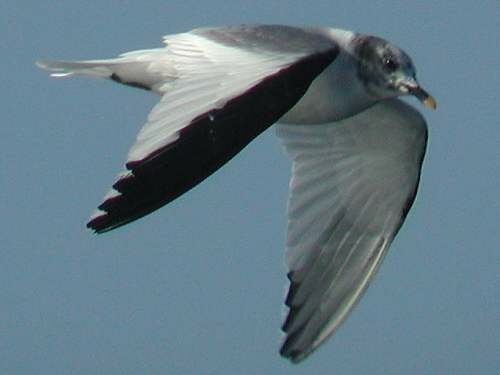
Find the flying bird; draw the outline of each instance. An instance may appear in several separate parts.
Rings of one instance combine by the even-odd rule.
[[[333,28],[304,28],[274,25],[203,28],[164,37],[165,47],[127,52],[114,59],[79,61],[38,61],[36,65],[50,71],[55,78],[82,75],[110,79],[121,84],[148,90],[160,95],[160,101],[152,110],[129,152],[125,167],[86,226],[98,233],[109,231],[142,217],[170,202],[198,184],[227,162],[263,131],[278,121],[277,132],[292,160],[286,247],[289,287],[285,303],[288,310],[282,329],[285,335],[279,354],[296,363],[304,359],[334,333],[350,312],[373,278],[415,199],[427,140],[427,123],[418,111],[398,97],[410,94],[434,110],[437,102],[417,83],[415,66],[405,52],[381,38]]]

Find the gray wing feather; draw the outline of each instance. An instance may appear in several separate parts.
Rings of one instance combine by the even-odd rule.
[[[304,28],[281,25],[245,25],[243,26],[208,28],[202,28],[194,30],[191,33],[202,36],[220,44],[241,49],[247,51],[259,53],[268,52],[274,54],[278,53],[295,54],[315,54],[323,52],[330,49],[338,47],[336,43],[332,38],[327,28]]]
[[[290,189],[287,252],[290,286],[286,302],[289,312],[283,327],[286,337],[280,353],[294,361],[302,360],[330,336],[346,317],[360,297],[378,268],[389,246],[400,227],[415,197],[427,138],[427,130],[424,118],[412,107],[397,99],[382,102],[355,116],[336,123],[317,125],[280,125],[278,132],[293,160],[293,169]]]

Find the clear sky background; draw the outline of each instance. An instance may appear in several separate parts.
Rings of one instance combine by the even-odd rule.
[[[10,374],[345,374],[494,374],[500,366],[500,254],[500,123],[499,1],[250,1],[52,1],[0,1],[1,108],[0,145],[0,374]],[[428,120],[430,133],[420,189],[414,206],[370,289],[338,333],[304,363],[294,367],[278,355],[286,270],[284,265],[285,213],[290,163],[271,128],[215,175],[173,203],[142,220],[107,234],[96,237],[84,225],[122,167],[126,152],[157,98],[149,93],[102,81],[85,79],[55,80],[32,64],[36,58],[78,59],[111,57],[130,50],[160,46],[161,36],[203,26],[259,22],[341,27],[382,36],[404,48],[414,59],[421,83],[438,99],[438,111],[431,112],[412,99]]]

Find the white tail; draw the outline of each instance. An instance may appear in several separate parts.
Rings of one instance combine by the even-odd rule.
[[[37,66],[43,69],[51,71],[51,76],[56,77],[65,77],[77,74],[99,77],[108,78],[113,74],[113,65],[116,65],[115,60],[72,61],[45,60],[36,61]]]
[[[175,70],[170,62],[165,49],[153,49],[149,50],[136,51],[121,55],[117,58],[113,59],[78,61],[46,60],[40,60],[36,62],[37,67],[50,71],[52,77],[70,77],[74,75],[81,75],[102,78],[109,78],[120,83],[155,91],[160,93],[157,89],[164,81],[175,79],[177,75]]]

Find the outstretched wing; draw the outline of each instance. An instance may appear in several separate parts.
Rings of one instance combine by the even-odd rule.
[[[427,128],[424,118],[412,107],[397,99],[392,99],[378,104],[353,117],[336,123],[310,126],[279,125],[278,132],[293,160],[292,178],[290,183],[289,214],[287,245],[287,257],[290,285],[286,301],[289,311],[282,329],[287,334],[280,353],[296,362],[302,360],[330,336],[346,317],[367,287],[404,220],[415,198],[427,139]]]
[[[166,204],[198,184],[234,156],[254,138],[275,122],[300,99],[316,76],[322,72],[335,58],[339,51],[335,42],[321,35],[293,28],[274,26],[259,26],[222,29],[201,29],[186,33],[166,37],[167,48],[159,56],[163,59],[155,69],[165,69],[165,61],[169,59],[167,78],[162,85],[155,84],[155,91],[163,94],[160,103],[154,107],[130,151],[126,164],[127,171],[122,173],[87,226],[98,232],[110,230],[141,217]],[[148,60],[157,53],[147,49],[122,55],[122,59],[140,60],[143,52]],[[149,68],[149,76],[163,76],[153,69]],[[140,73],[134,71],[134,83],[140,80]],[[126,75],[126,68],[121,71]]]

